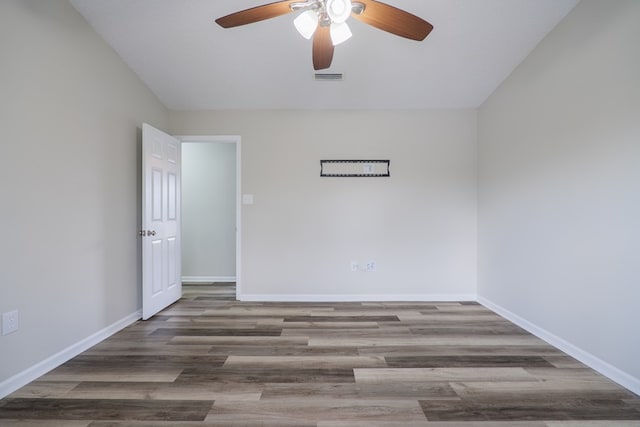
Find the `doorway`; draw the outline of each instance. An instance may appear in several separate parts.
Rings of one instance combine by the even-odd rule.
[[[235,282],[236,298],[240,292],[240,249],[241,223],[240,185],[241,169],[239,136],[177,136],[181,143],[182,159],[182,221],[181,225],[182,245],[182,282],[195,284]]]

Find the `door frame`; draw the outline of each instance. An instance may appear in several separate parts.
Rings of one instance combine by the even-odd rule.
[[[236,288],[236,299],[240,299],[242,285],[241,276],[241,258],[242,214],[242,193],[241,178],[242,174],[241,167],[241,137],[238,135],[219,135],[215,136],[191,135],[173,135],[181,144],[186,142],[193,143],[222,143],[235,144],[236,148],[236,226]]]

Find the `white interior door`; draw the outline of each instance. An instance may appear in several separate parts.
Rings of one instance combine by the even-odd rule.
[[[181,275],[180,204],[180,141],[147,124],[143,124],[142,207],[142,226],[141,231],[142,239],[143,287],[142,292],[143,298],[142,311],[144,320],[148,319],[158,312],[181,298],[182,292]]]

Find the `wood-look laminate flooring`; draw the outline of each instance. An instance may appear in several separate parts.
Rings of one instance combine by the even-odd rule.
[[[235,301],[233,284],[184,286],[184,298],[149,321],[139,321],[0,401],[0,425],[94,427],[121,426],[307,426],[312,427],[365,426],[369,427],[504,426],[560,427],[569,426],[640,426],[640,398],[492,312],[476,303],[248,303]]]

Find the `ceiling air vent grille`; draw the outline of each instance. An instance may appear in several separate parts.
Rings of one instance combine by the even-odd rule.
[[[314,80],[319,81],[343,81],[344,77],[342,73],[317,73],[315,74],[314,75]]]

